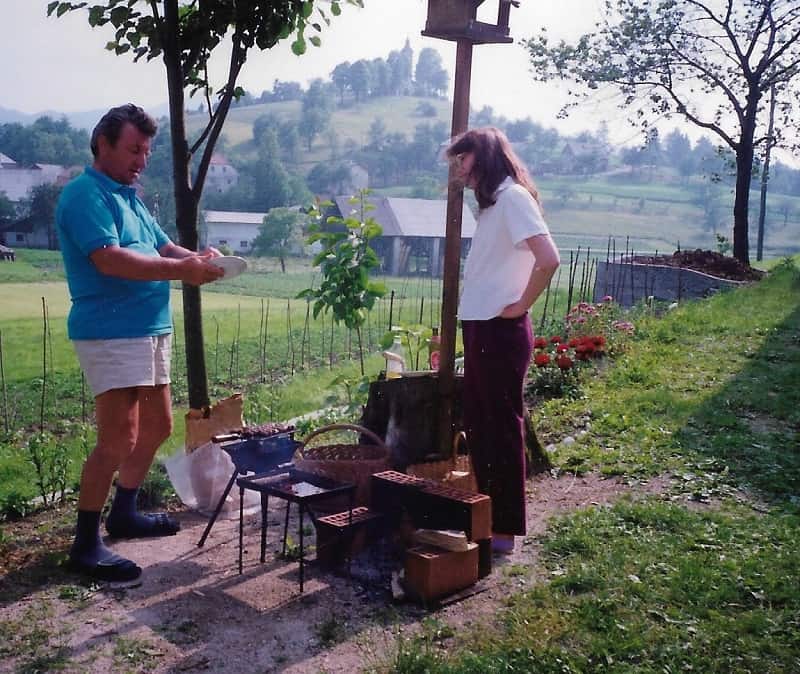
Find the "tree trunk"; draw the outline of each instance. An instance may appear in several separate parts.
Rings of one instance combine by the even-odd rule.
[[[756,116],[759,94],[751,88],[751,92],[742,122],[740,140],[736,147],[736,182],[734,208],[733,255],[742,264],[749,265],[749,199],[754,151],[753,144],[756,125]]]
[[[763,257],[763,247],[766,212],[766,207],[771,151],[773,144],[774,118],[776,103],[776,92],[774,83],[771,88],[771,93],[767,140],[767,144],[762,171],[759,215],[757,237],[757,245],[756,260],[761,261]]]
[[[197,225],[198,203],[191,189],[190,174],[190,157],[185,124],[183,78],[177,37],[178,31],[178,5],[176,0],[165,2],[164,15],[166,34],[163,56],[167,74],[173,163],[173,179],[175,199],[176,219],[180,245],[191,250],[198,250],[198,232]],[[200,288],[183,284],[184,337],[185,341],[189,404],[192,409],[203,409],[210,404],[205,361]]]

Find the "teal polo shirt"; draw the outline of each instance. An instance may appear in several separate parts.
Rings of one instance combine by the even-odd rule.
[[[172,331],[170,303],[170,285],[168,281],[137,281],[100,273],[88,257],[92,252],[104,246],[115,245],[147,256],[158,256],[160,248],[167,244],[170,240],[137,196],[134,188],[117,182],[90,166],[84,172],[66,185],[61,194],[56,211],[56,225],[72,303],[67,325],[69,338],[73,340],[129,338],[166,334]]]

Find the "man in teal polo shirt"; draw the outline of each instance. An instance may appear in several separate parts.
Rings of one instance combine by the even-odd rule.
[[[68,332],[96,401],[97,444],[84,464],[81,480],[76,534],[67,565],[70,569],[103,581],[133,581],[141,575],[141,567],[106,548],[99,534],[100,516],[114,476],[118,472],[116,493],[105,526],[112,537],[130,538],[176,534],[180,525],[164,513],[148,514],[136,512],[136,496],[159,446],[171,435],[172,423],[169,370],[171,338],[170,279],[198,285],[221,278],[223,271],[209,261],[220,254],[214,248],[198,253],[172,243],[137,196],[134,186],[146,164],[157,123],[137,106],[130,104],[110,109],[96,125],[90,140],[94,163],[64,188],[57,207],[56,222],[72,303],[68,321]]]

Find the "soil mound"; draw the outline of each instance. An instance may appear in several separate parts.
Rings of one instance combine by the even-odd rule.
[[[696,249],[692,251],[677,251],[670,255],[644,256],[640,255],[633,258],[633,262],[641,264],[650,264],[681,267],[705,273],[718,278],[740,281],[752,281],[759,280],[764,276],[764,272],[743,264],[735,258],[726,256],[714,251]]]

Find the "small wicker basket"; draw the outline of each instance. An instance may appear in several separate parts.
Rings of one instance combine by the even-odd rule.
[[[452,455],[448,459],[430,462],[424,462],[409,465],[406,469],[406,474],[414,476],[438,481],[453,487],[478,494],[478,486],[470,455],[459,453],[459,446],[462,442],[466,447],[466,435],[462,430],[453,437]]]
[[[369,505],[370,475],[390,469],[390,450],[378,436],[366,428],[353,424],[332,424],[316,430],[311,433],[300,443],[294,463],[299,470],[323,476],[342,482],[356,484],[355,505]],[[309,446],[310,441],[317,436],[334,431],[352,431],[374,442],[374,444],[345,444],[341,443],[316,446]]]

